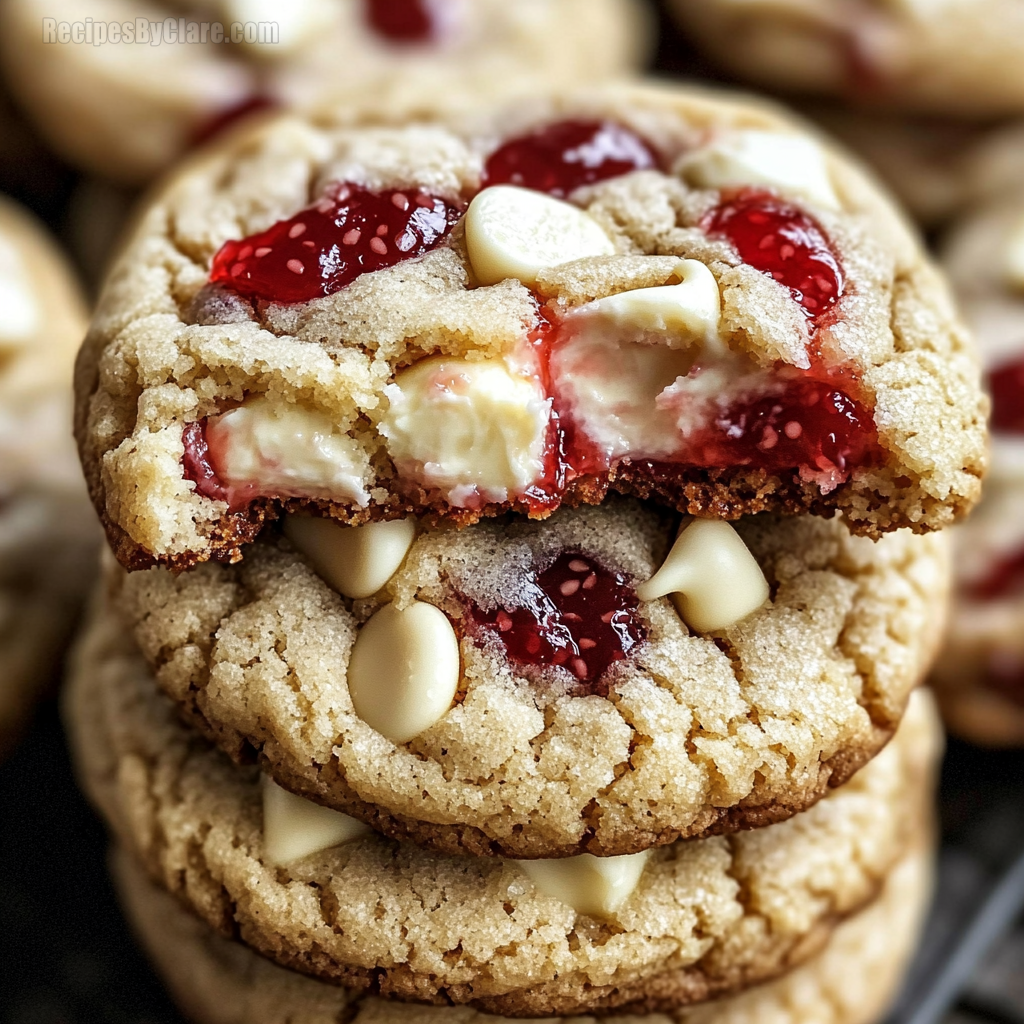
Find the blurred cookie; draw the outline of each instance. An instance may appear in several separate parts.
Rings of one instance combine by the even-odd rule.
[[[978,124],[950,118],[911,116],[866,110],[839,103],[801,103],[799,110],[846,145],[872,168],[918,222],[927,227],[943,223],[964,210],[987,186],[988,172],[977,167],[995,132],[990,124]]]
[[[993,397],[991,473],[985,483],[984,498],[974,515],[955,531],[956,597],[945,649],[932,678],[950,728],[975,741],[998,745],[1024,745],[1024,193],[1006,195],[979,209],[953,229],[945,245],[945,264],[974,328],[988,369],[988,383]]]
[[[797,813],[846,780],[878,751],[896,729],[909,693],[929,667],[946,612],[947,538],[896,533],[876,543],[851,536],[840,519],[756,517],[735,524],[694,520],[671,549],[675,523],[631,499],[610,499],[601,506],[560,511],[546,521],[489,520],[468,528],[415,531],[412,522],[350,529],[325,520],[289,516],[284,529],[306,555],[281,538],[259,541],[237,565],[206,564],[186,573],[114,571],[110,584],[125,625],[133,629],[161,684],[200,729],[237,760],[259,758],[281,785],[374,824],[381,831],[447,852],[536,857],[634,853],[672,840],[765,825]],[[375,568],[367,583],[343,572],[358,558]]]
[[[354,994],[278,967],[241,944],[219,936],[148,879],[127,853],[117,850],[112,858],[112,870],[129,921],[183,1012],[197,1024],[336,1024],[342,1019],[357,1024],[508,1024],[507,1019],[497,1018],[466,1007],[431,1007],[402,1004]],[[908,855],[891,871],[877,900],[838,926],[822,951],[781,978],[730,997],[668,1014],[675,1024],[876,1024],[893,998],[916,941],[931,885],[931,851],[921,848]],[[616,1024],[645,1024],[650,1017],[617,1015]],[[576,1018],[574,1024],[597,1024],[597,1018]]]
[[[78,466],[71,434],[71,379],[74,356],[86,328],[85,306],[65,261],[39,224],[14,204],[0,198],[0,407],[0,747],[7,745],[19,731],[40,689],[51,681],[85,590],[91,579],[99,537]]]
[[[77,433],[90,488],[116,554],[127,567],[237,559],[265,522],[286,509],[310,508],[352,524],[419,513],[464,523],[511,510],[541,518],[562,504],[599,503],[609,489],[649,497],[689,513],[728,518],[761,511],[842,513],[855,533],[937,529],[967,512],[981,489],[986,408],[973,352],[939,275],[890,203],[855,168],[773,110],[696,90],[611,86],[455,115],[438,109],[393,113],[388,126],[354,127],[345,108],[273,122],[187,166],[155,199],[113,270],[79,362]]]
[[[428,93],[512,95],[530,88],[612,77],[635,70],[646,54],[650,24],[641,0],[422,0],[296,0],[272,5],[252,0],[44,0],[6,0],[0,9],[0,55],[12,91],[59,153],[81,168],[126,184],[140,184],[165,168],[192,146],[232,120],[268,106],[315,106],[337,95],[358,106],[393,88],[410,97]]]
[[[120,619],[101,607],[78,652],[65,710],[82,782],[120,840],[140,858],[149,874],[225,935],[233,935],[282,965],[365,992],[442,1005],[467,1003],[485,1011],[538,1016],[612,1010],[656,1011],[714,997],[775,976],[819,950],[839,922],[875,897],[892,867],[920,840],[940,733],[926,693],[915,698],[894,741],[849,783],[806,813],[784,823],[727,838],[682,842],[629,858],[578,858],[552,862],[440,856],[380,837],[349,819],[261,783],[258,769],[237,767],[186,729],[129,642]]]
[[[730,72],[773,89],[829,95],[900,111],[979,119],[1024,113],[1024,8],[1015,0],[943,0],[939,3],[922,3],[917,0],[669,0],[669,5],[686,31]]]

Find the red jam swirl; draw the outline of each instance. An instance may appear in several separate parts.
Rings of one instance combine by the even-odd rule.
[[[819,224],[800,209],[769,194],[755,191],[744,191],[734,198],[722,203],[705,216],[701,226],[710,235],[722,235],[731,241],[743,261],[786,287],[812,321],[817,321],[835,305],[843,291],[844,279],[841,267]]]
[[[371,191],[353,184],[342,184],[312,207],[247,238],[225,242],[214,258],[209,279],[249,298],[284,303],[303,302],[335,293],[363,274],[390,267],[437,248],[465,212],[462,206],[421,191],[409,190]]]
[[[526,582],[521,605],[485,612],[474,604],[470,614],[476,625],[501,641],[513,663],[531,666],[563,666],[592,693],[607,694],[607,688],[601,685],[602,677],[611,664],[625,658],[647,635],[637,616],[638,601],[635,592],[622,574],[608,570],[587,554],[568,552],[562,554],[545,570]]]
[[[988,384],[992,399],[992,428],[998,432],[1020,434],[1024,433],[1024,358],[1018,358],[999,365],[988,373]]]
[[[364,14],[366,22],[377,34],[394,43],[411,44],[431,42],[439,35],[438,6],[450,0],[364,0]]]
[[[539,191],[563,199],[576,189],[642,169],[658,168],[660,161],[652,146],[628,127],[608,121],[585,121],[567,120],[552,124],[507,141],[491,154],[485,165],[483,185],[510,184]]]

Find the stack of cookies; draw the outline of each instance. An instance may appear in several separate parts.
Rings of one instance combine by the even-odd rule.
[[[897,212],[855,166],[772,108],[692,90],[620,85],[500,102],[384,101],[371,113],[344,104],[266,122],[229,137],[183,168],[153,197],[108,280],[76,369],[76,430],[86,476],[112,552],[67,692],[67,716],[82,780],[119,844],[113,860],[129,913],[187,1012],[196,1022],[318,1024],[341,1020],[668,1014],[676,1021],[868,1024],[884,1012],[912,948],[929,886],[931,781],[939,743],[933,709],[916,689],[940,641],[950,580],[945,528],[977,501],[985,460],[985,411],[977,363],[942,280]]]

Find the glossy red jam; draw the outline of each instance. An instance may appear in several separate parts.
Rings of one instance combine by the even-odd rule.
[[[228,491],[221,482],[214,468],[206,436],[206,419],[187,424],[183,431],[184,453],[182,459],[185,479],[195,482],[197,493],[216,500],[228,500]]]
[[[366,22],[376,33],[392,42],[408,44],[429,42],[436,38],[439,31],[438,17],[440,5],[450,0],[363,0]]]
[[[835,304],[842,293],[844,280],[840,265],[820,226],[815,220],[795,206],[766,193],[746,192],[717,206],[705,217],[702,226],[708,234],[725,236],[732,242],[744,262],[786,286],[811,319],[816,321]]]
[[[1024,433],[1024,359],[1017,359],[1000,365],[988,374],[988,383],[993,403],[992,410],[992,426],[995,431],[1007,433]]]
[[[423,192],[390,190],[376,193],[355,185],[343,184],[314,206],[245,239],[226,242],[214,257],[210,280],[250,298],[283,303],[301,302],[332,294],[362,275],[417,257],[439,245],[463,214],[463,207]]]
[[[527,597],[523,606],[486,612],[474,606],[472,610],[473,621],[501,640],[510,658],[521,665],[545,666],[552,665],[564,666],[582,683],[587,684],[588,692],[607,693],[600,683],[601,678],[611,664],[624,658],[645,636],[645,631],[636,614],[638,602],[635,592],[622,575],[605,569],[589,556],[578,553],[564,553],[548,568],[529,581],[525,590]]]
[[[483,185],[511,184],[547,193],[563,199],[577,188],[620,176],[633,171],[658,167],[659,161],[651,145],[630,129],[610,121],[569,121],[555,123],[504,143],[486,160]]]
[[[786,378],[780,391],[732,404],[688,442],[682,458],[689,465],[710,468],[748,466],[774,473],[785,470],[801,469],[815,477],[823,473],[832,486],[846,479],[851,468],[872,464],[878,452],[877,438],[872,415],[861,403],[830,382],[793,375]]]

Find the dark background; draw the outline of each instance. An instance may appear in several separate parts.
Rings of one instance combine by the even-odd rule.
[[[75,788],[54,695],[41,706],[25,739],[0,767],[0,1023],[5,1024],[183,1024],[119,915],[105,863],[107,841],[104,828]],[[1024,851],[1024,752],[986,752],[952,740],[943,767],[941,790],[942,848],[939,889],[910,990],[927,989],[942,968],[943,954],[953,947],[1007,867]],[[96,281],[98,267],[71,214],[72,199],[90,186],[50,154],[17,123],[10,130],[21,134],[27,156],[19,163],[0,166],[0,190],[25,204],[44,219],[77,259],[86,281]],[[1019,926],[995,945],[982,962],[947,1024],[974,1024],[979,1021],[1024,1024],[1024,927]],[[654,70],[683,77],[710,78],[709,71],[663,21]]]

